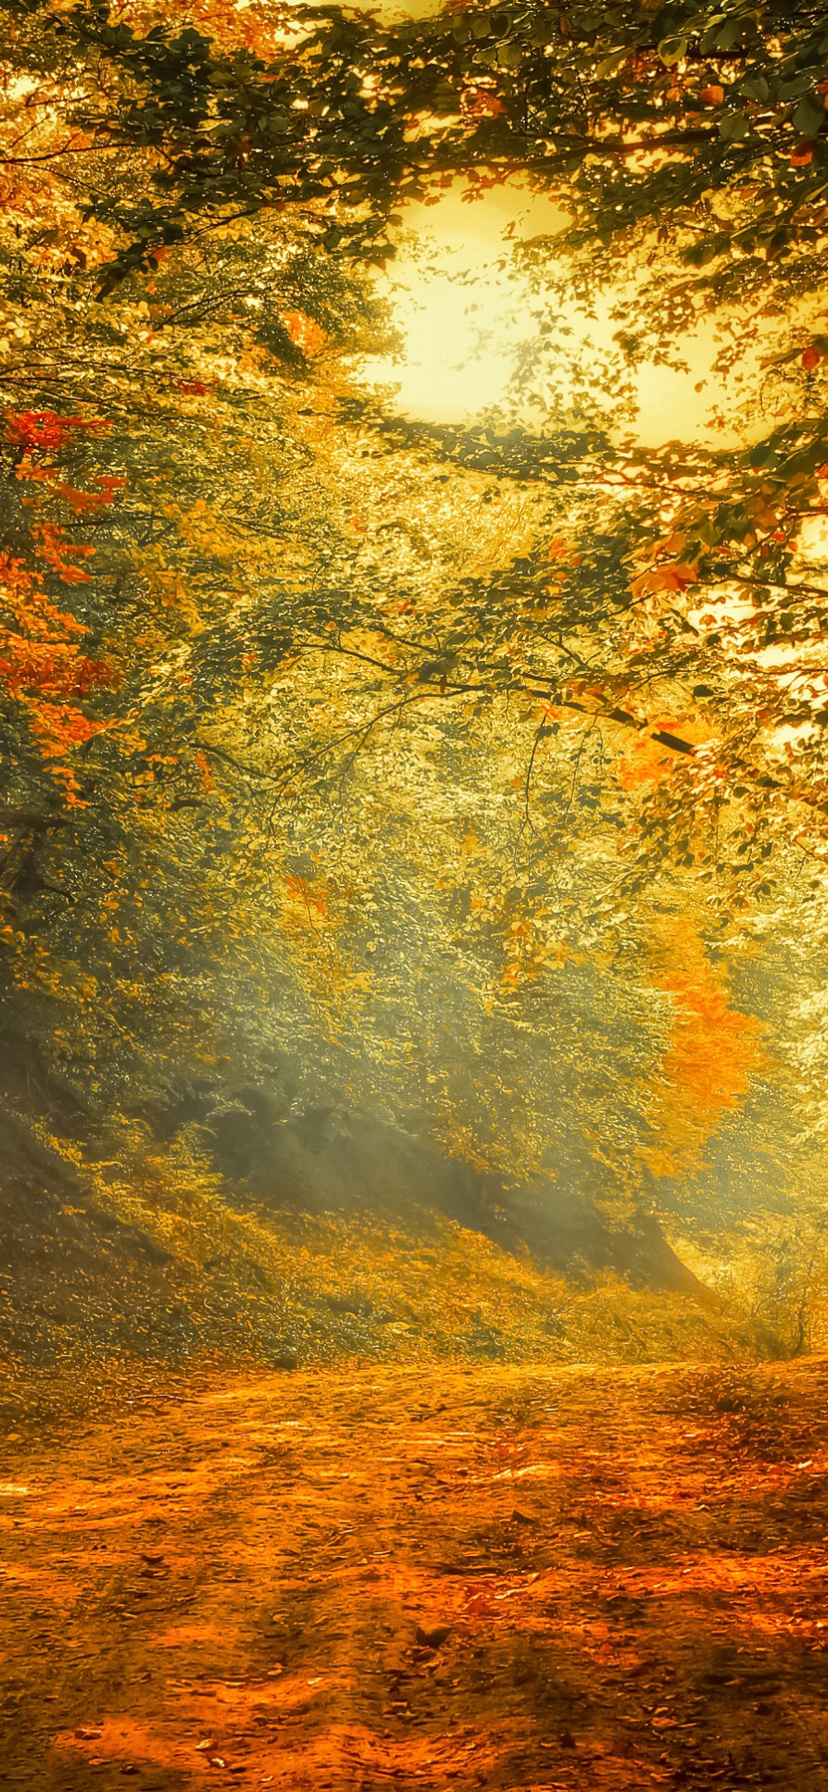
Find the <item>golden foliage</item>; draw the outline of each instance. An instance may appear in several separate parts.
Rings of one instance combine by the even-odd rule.
[[[653,982],[671,999],[672,1017],[669,1040],[651,1110],[657,1140],[643,1155],[654,1175],[669,1176],[689,1173],[697,1166],[702,1148],[725,1112],[736,1107],[745,1095],[751,1076],[762,1067],[761,1026],[755,1017],[731,1008],[725,973],[711,962],[695,925],[686,915],[662,920],[657,928],[653,954],[658,967]]]

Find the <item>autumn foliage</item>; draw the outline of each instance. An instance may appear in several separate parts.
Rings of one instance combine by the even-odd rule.
[[[23,502],[29,513],[29,560],[4,553],[0,557],[0,680],[8,696],[24,710],[35,746],[49,765],[69,804],[78,802],[77,781],[72,766],[72,754],[105,726],[82,706],[113,675],[105,659],[84,650],[90,627],[56,602],[49,589],[51,581],[67,587],[89,584],[91,577],[87,564],[94,554],[94,546],[71,539],[59,517],[67,512],[77,518],[99,512],[123,485],[123,479],[108,475],[93,476],[94,490],[82,489],[66,480],[59,458],[78,437],[96,438],[108,433],[110,426],[104,419],[29,410],[6,413],[6,438],[15,450],[15,479],[35,489]]]
[[[45,593],[41,576],[4,555],[0,557],[0,677],[7,693],[24,707],[36,743],[46,759],[55,762],[55,774],[65,787],[67,800],[74,801],[75,783],[68,761],[74,748],[92,737],[103,725],[87,717],[79,703],[110,676],[106,664],[83,653],[82,638],[88,631],[70,613],[58,609]]]
[[[671,1015],[669,1037],[653,1099],[652,1119],[655,1137],[644,1156],[650,1170],[656,1176],[688,1175],[697,1168],[703,1147],[725,1113],[740,1105],[751,1079],[763,1066],[762,1028],[755,1017],[732,1008],[725,975],[713,964],[694,925],[683,917],[659,925],[652,950],[657,966],[654,985],[670,999]]]
[[[203,1087],[238,1127],[287,1058],[285,1115],[326,1106],[343,1123],[360,1106],[492,1179],[482,1220],[576,1196],[631,1227],[654,1204],[668,1232],[672,1181],[692,1208],[696,1180],[751,1110],[767,1158],[776,1049],[787,1054],[786,1127],[769,1204],[777,1224],[792,1177],[824,1189],[811,1141],[823,1138],[828,798],[824,264],[826,250],[824,21],[813,6],[722,14],[681,0],[666,19],[645,0],[614,13],[455,3],[419,18],[188,0],[186,8],[0,0],[7,26],[0,273],[2,510],[0,700],[4,730],[1,967],[10,1020],[106,1117],[146,1088],[147,1126],[176,1126]],[[525,332],[502,404],[449,424],[409,415],[365,371],[402,353],[387,266],[425,205],[498,191],[496,209],[545,200],[548,231],[513,223],[498,266]],[[695,434],[671,413],[655,445],[638,434],[633,405],[641,370],[676,369],[708,319],[722,412]],[[487,323],[479,352],[500,354]]]

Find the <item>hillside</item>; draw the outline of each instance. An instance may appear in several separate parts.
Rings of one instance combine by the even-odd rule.
[[[645,1212],[613,1226],[587,1197],[570,1188],[509,1189],[392,1126],[319,1106],[286,1117],[278,1087],[240,1090],[232,1101],[209,1090],[142,1115],[112,1137],[100,1132],[68,1086],[51,1076],[33,1049],[4,1050],[0,1128],[0,1338],[7,1367],[6,1396],[15,1406],[41,1378],[57,1377],[53,1401],[64,1398],[68,1378],[90,1390],[130,1364],[181,1366],[202,1361],[296,1367],[346,1359],[491,1361],[654,1360],[687,1356],[740,1356],[758,1341],[744,1317],[728,1313],[673,1252],[657,1221]]]

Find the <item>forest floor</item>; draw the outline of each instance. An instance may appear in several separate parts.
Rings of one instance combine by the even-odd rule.
[[[0,1782],[47,1792],[114,1792],[129,1775],[147,1792],[207,1785],[299,1789],[464,1788],[620,1792],[651,1786],[828,1789],[828,1361],[813,1359],[770,1367],[363,1369],[215,1379],[212,1386],[115,1402],[106,1415],[32,1431],[24,1423],[4,1442],[0,1638],[4,1711]]]

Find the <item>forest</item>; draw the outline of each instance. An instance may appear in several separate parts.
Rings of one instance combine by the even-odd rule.
[[[60,1511],[97,1514],[125,1570],[160,1584],[118,1594],[119,1645],[69,1595],[68,1549],[85,1587],[104,1566],[92,1521],[64,1518],[33,1596],[63,1615],[66,1718],[44,1768],[49,1709],[22,1727],[19,1782],[56,1792],[115,1786],[122,1771],[165,1790],[237,1771],[243,1784],[513,1787],[828,1786],[828,1730],[822,1717],[820,1365],[828,1351],[828,17],[772,0],[447,0],[412,13],[288,0],[0,0],[0,1429],[9,1451],[8,1541]],[[334,1563],[362,1532],[338,1480],[364,1473],[378,1566],[396,1562],[402,1506],[370,1477],[371,1439],[401,1428],[391,1470],[421,1527],[424,1576],[441,1526],[424,1508],[445,1485],[446,1566],[422,1588],[411,1565],[343,1627]],[[289,1592],[269,1594],[252,1693],[247,1620],[232,1602],[238,1534],[212,1530],[246,1467],[274,1463]],[[381,1718],[367,1706],[306,1715],[302,1697],[417,1609]],[[153,1705],[157,1655],[136,1635],[132,1605],[164,1600],[186,1697],[208,1699],[193,1742]],[[209,1619],[173,1623],[168,1585],[199,1528],[226,1592]],[[276,1575],[272,1491],[249,1504],[249,1576]],[[540,1652],[567,1612],[549,1742],[533,1698]],[[635,1689],[651,1693],[645,1757],[616,1747],[607,1728]],[[134,1514],[167,1526],[186,1481],[187,1520],[177,1556],[147,1531],[136,1569]],[[503,1734],[469,1704],[502,1674],[517,1686]],[[119,1661],[119,1716],[82,1668],[90,1647]],[[251,1726],[300,1726],[274,1755],[251,1753]],[[757,1750],[735,1708],[746,1695],[776,1740]],[[312,1628],[351,1640],[317,1673]],[[16,1709],[41,1611],[20,1627]],[[422,1682],[443,1712],[435,1731],[404,1689]],[[184,1480],[165,1482],[163,1439],[172,1427]],[[544,1531],[549,1474],[564,1567]]]

